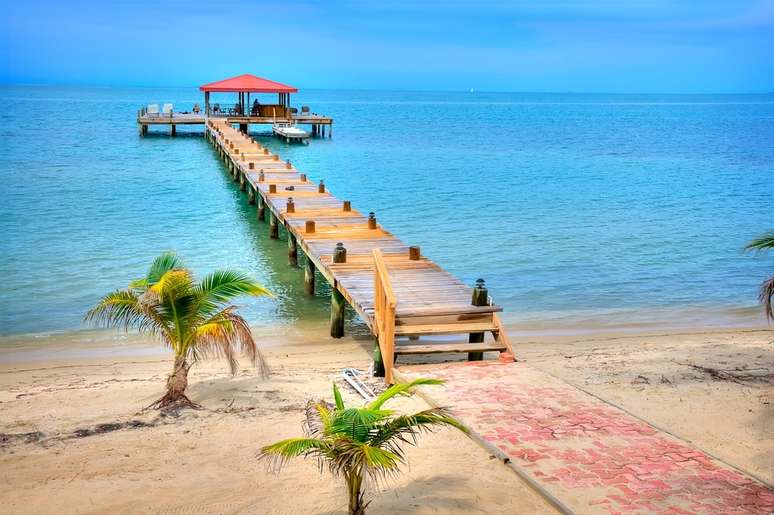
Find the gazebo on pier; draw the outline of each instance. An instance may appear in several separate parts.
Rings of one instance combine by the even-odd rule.
[[[290,94],[298,92],[298,88],[248,74],[242,75],[203,85],[198,88],[205,93],[205,112],[207,116],[253,117],[264,118],[278,118],[287,119],[291,118],[290,105]],[[237,101],[232,108],[221,108],[218,104],[210,105],[210,93],[238,93]],[[277,104],[263,104],[251,105],[250,98],[251,93],[275,93],[279,96]]]

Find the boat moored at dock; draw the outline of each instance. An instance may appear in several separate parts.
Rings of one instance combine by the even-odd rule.
[[[311,136],[310,133],[298,127],[294,123],[284,122],[278,122],[272,125],[272,131],[274,135],[283,139],[288,143],[295,142],[300,142],[304,143]]]

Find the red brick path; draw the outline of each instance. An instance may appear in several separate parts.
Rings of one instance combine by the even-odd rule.
[[[473,362],[450,364],[400,367],[399,374],[404,377],[438,377],[447,380],[446,386],[426,388],[423,395],[434,404],[447,407],[485,442],[496,447],[508,456],[514,466],[533,479],[568,508],[579,513],[627,513],[714,514],[749,513],[769,514],[774,512],[774,491],[684,442],[547,374],[535,370],[522,363]]]

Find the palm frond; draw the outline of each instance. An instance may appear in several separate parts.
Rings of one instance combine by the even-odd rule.
[[[235,357],[238,352],[245,354],[253,365],[258,367],[262,377],[267,377],[269,373],[269,368],[263,355],[258,348],[246,320],[236,313],[236,307],[229,306],[197,326],[186,343],[186,349],[191,353],[194,360],[201,355],[211,355],[225,358],[228,362],[231,372],[236,373],[238,364]]]
[[[177,254],[171,251],[167,251],[156,257],[150,267],[145,279],[146,285],[151,286],[156,283],[168,272],[178,269],[184,269],[184,264],[181,258],[178,257]]]
[[[153,306],[144,305],[132,290],[116,290],[103,297],[95,307],[88,311],[84,317],[85,321],[103,327],[119,327],[126,331],[133,328],[167,339],[169,328],[161,317],[154,311]]]
[[[749,243],[745,246],[745,250],[750,251],[750,250],[763,251],[774,248],[774,230],[771,230],[758,237],[754,239]]]
[[[340,391],[337,386],[335,382],[333,384],[333,392],[335,404],[337,410],[344,410],[345,406]]]
[[[392,415],[395,412],[384,410],[374,410],[366,408],[350,408],[343,410],[337,410],[333,414],[326,432],[326,436],[344,437],[357,442],[365,442],[376,424]]]
[[[368,408],[373,409],[379,409],[387,401],[397,396],[406,396],[411,394],[415,387],[429,385],[440,385],[444,383],[442,380],[429,378],[420,378],[407,383],[395,384],[390,387],[368,404]]]
[[[454,427],[467,434],[468,430],[455,419],[450,416],[445,408],[432,408],[414,414],[397,416],[378,426],[369,439],[370,444],[376,446],[385,446],[395,453],[402,455],[400,445],[404,443],[412,445],[416,445],[418,441],[418,435],[423,432],[431,432],[441,427],[446,426]]]
[[[309,400],[306,405],[304,422],[302,423],[305,434],[311,437],[319,437],[329,432],[329,429],[333,414],[332,410],[333,406],[326,402],[321,400],[317,401]]]
[[[330,458],[327,464],[331,473],[335,475],[344,475],[351,471],[363,471],[373,479],[378,481],[397,472],[400,465],[405,462],[404,458],[386,449],[375,447],[363,442],[356,442],[346,439],[340,439],[333,442],[333,452],[325,457]]]
[[[227,302],[238,296],[246,295],[253,296],[273,296],[270,292],[261,285],[251,280],[247,275],[237,271],[225,269],[217,271],[205,276],[197,287],[197,291],[203,300],[216,303],[220,303]]]
[[[774,297],[774,277],[770,277],[762,282],[759,292],[759,299],[764,308],[764,312],[768,321],[774,320],[774,306],[771,304]]]
[[[258,459],[267,461],[271,469],[276,471],[280,469],[290,460],[297,457],[321,457],[330,455],[331,451],[331,445],[323,440],[312,438],[290,438],[262,447],[258,455]]]

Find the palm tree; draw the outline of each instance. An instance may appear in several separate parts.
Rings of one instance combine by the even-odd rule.
[[[759,299],[764,309],[768,321],[774,320],[774,311],[772,303],[772,299],[774,296],[774,276],[762,281],[759,292]],[[769,231],[750,242],[744,249],[747,250],[765,251],[774,248],[774,231]]]
[[[396,413],[392,410],[382,409],[385,402],[397,396],[409,395],[416,386],[443,384],[439,379],[417,379],[410,383],[394,385],[363,407],[357,408],[345,406],[337,386],[333,384],[334,405],[321,401],[310,401],[307,406],[304,427],[305,437],[287,439],[262,448],[258,459],[267,459],[274,470],[278,470],[293,457],[312,457],[317,459],[321,470],[326,464],[332,474],[344,477],[349,495],[349,515],[363,515],[368,504],[364,501],[363,482],[366,477],[376,481],[398,473],[400,465],[406,463],[406,456],[401,446],[405,444],[417,445],[419,432],[431,431],[438,426],[451,426],[466,432],[465,428],[447,414],[444,409],[434,408],[409,415]]]
[[[149,407],[159,409],[177,406],[199,407],[184,394],[188,384],[188,372],[194,362],[207,355],[223,356],[228,362],[233,375],[237,369],[236,352],[242,350],[265,377],[268,373],[268,368],[253,338],[247,322],[236,311],[236,307],[228,304],[233,298],[242,295],[263,296],[271,293],[242,273],[230,270],[215,271],[196,283],[191,271],[185,268],[181,260],[175,253],[165,252],[155,259],[145,277],[132,282],[127,288],[114,291],[103,297],[97,305],[85,315],[86,321],[108,327],[136,328],[142,333],[149,334],[160,339],[174,351],[174,368],[167,380],[167,393]]]

